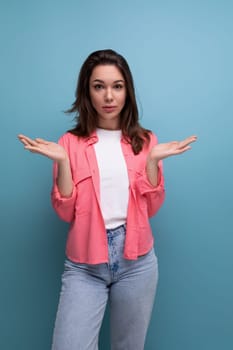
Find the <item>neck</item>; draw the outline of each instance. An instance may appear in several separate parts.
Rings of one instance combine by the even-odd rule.
[[[106,121],[99,120],[97,126],[97,127],[101,129],[112,130],[121,130],[119,121],[118,120],[114,120]]]

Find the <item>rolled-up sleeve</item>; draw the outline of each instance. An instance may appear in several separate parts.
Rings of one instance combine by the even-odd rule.
[[[146,197],[148,212],[148,216],[151,217],[155,215],[162,205],[164,201],[165,197],[164,177],[163,174],[163,166],[162,161],[159,161],[158,166],[158,181],[156,186],[153,186],[149,181],[147,177],[146,170],[145,168],[140,175],[139,173],[138,175],[137,184],[137,188],[139,192],[141,195]]]
[[[164,201],[165,197],[164,177],[163,174],[163,164],[161,160],[158,163],[157,185],[156,186],[152,185],[148,179],[146,171],[146,165],[138,175],[137,182],[137,188],[139,192],[141,195],[146,197],[148,212],[148,216],[151,217],[155,215],[162,205]],[[150,137],[151,137],[150,143],[148,151],[150,151],[158,142],[157,138],[155,134],[151,133]]]
[[[77,196],[75,184],[73,184],[73,189],[72,193],[70,197],[63,197],[60,193],[57,184],[57,164],[58,163],[54,162],[53,167],[53,184],[51,194],[51,200],[53,208],[61,219],[67,222],[72,222],[74,218],[75,208],[76,198]],[[68,155],[69,157],[69,150],[68,146],[65,141],[65,136],[64,136],[59,139],[58,143],[65,148]]]

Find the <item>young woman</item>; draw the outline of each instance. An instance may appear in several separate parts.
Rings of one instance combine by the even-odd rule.
[[[195,135],[181,141],[158,144],[156,136],[152,132],[141,127],[139,121],[132,76],[126,60],[119,54],[111,50],[101,50],[93,53],[86,59],[80,71],[76,93],[76,99],[68,113],[76,112],[77,124],[75,128],[65,133],[60,139],[58,144],[41,139],[33,140],[26,136],[19,134],[19,139],[29,151],[47,156],[54,161],[54,183],[52,191],[52,204],[61,219],[71,223],[67,241],[65,267],[62,279],[62,285],[54,332],[52,350],[98,350],[98,337],[107,302],[109,302],[111,326],[111,350],[143,350],[154,300],[158,277],[158,266],[153,247],[153,236],[149,222],[149,218],[156,214],[164,201],[164,181],[161,161],[167,157],[180,154],[190,149],[190,144],[196,140]]]

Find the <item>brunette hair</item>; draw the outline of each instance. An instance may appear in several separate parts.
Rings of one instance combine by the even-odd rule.
[[[135,94],[133,79],[130,69],[127,62],[123,56],[112,50],[108,49],[104,50],[101,50],[91,53],[84,62],[82,66],[79,74],[77,86],[75,94],[76,98],[71,108],[66,111],[66,113],[76,113],[76,120],[77,122],[76,127],[68,131],[73,134],[82,137],[87,137],[91,135],[97,127],[97,113],[91,102],[89,90],[89,82],[93,69],[98,65],[114,65],[119,69],[125,79],[126,91],[126,99],[125,104],[121,112],[120,121],[120,129],[121,127],[123,137],[131,144],[134,154],[138,154],[142,149],[145,142],[148,144],[150,137],[150,131],[141,127],[139,122],[138,111]]]

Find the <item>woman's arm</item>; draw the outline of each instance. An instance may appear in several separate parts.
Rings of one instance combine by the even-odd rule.
[[[192,136],[180,142],[176,141],[162,144],[158,144],[156,136],[152,133],[152,147],[147,157],[146,165],[144,171],[139,177],[137,181],[137,187],[141,195],[145,196],[147,200],[148,216],[151,217],[157,213],[164,201],[165,195],[164,183],[163,170],[162,160],[170,156],[180,154],[186,151],[191,148],[189,144],[197,140],[196,136]]]
[[[19,135],[19,140],[24,144],[25,148],[31,152],[43,155],[51,159],[57,163],[57,174],[56,181],[58,189],[62,197],[70,197],[73,191],[73,185],[72,176],[71,172],[69,159],[67,154],[64,148],[60,145],[56,143],[37,138],[34,140],[24,135]]]
[[[157,186],[158,182],[158,162],[168,157],[180,154],[185,152],[191,148],[190,144],[196,141],[198,137],[194,136],[191,136],[182,141],[174,141],[166,143],[161,144],[157,144],[153,147],[149,153],[147,160],[146,167],[146,171],[149,182],[154,186]]]
[[[76,199],[76,189],[73,182],[71,168],[68,154],[68,150],[66,142],[64,137],[60,138],[59,143],[56,143],[37,138],[38,139],[33,140],[28,137],[24,135],[18,135],[19,139],[24,145],[25,149],[31,151],[29,152],[40,154],[46,156],[54,161],[53,170],[53,185],[51,193],[51,199],[53,207],[56,212],[61,219],[67,222],[72,222],[74,216]]]
[[[73,190],[73,183],[71,171],[70,164],[68,157],[67,158],[61,161],[57,162],[57,176],[56,181],[58,189],[62,197],[66,197],[67,198],[71,197]]]
[[[156,186],[158,185],[158,162],[160,162],[156,159],[151,158],[149,154],[146,165],[146,171],[147,177],[151,185]]]

